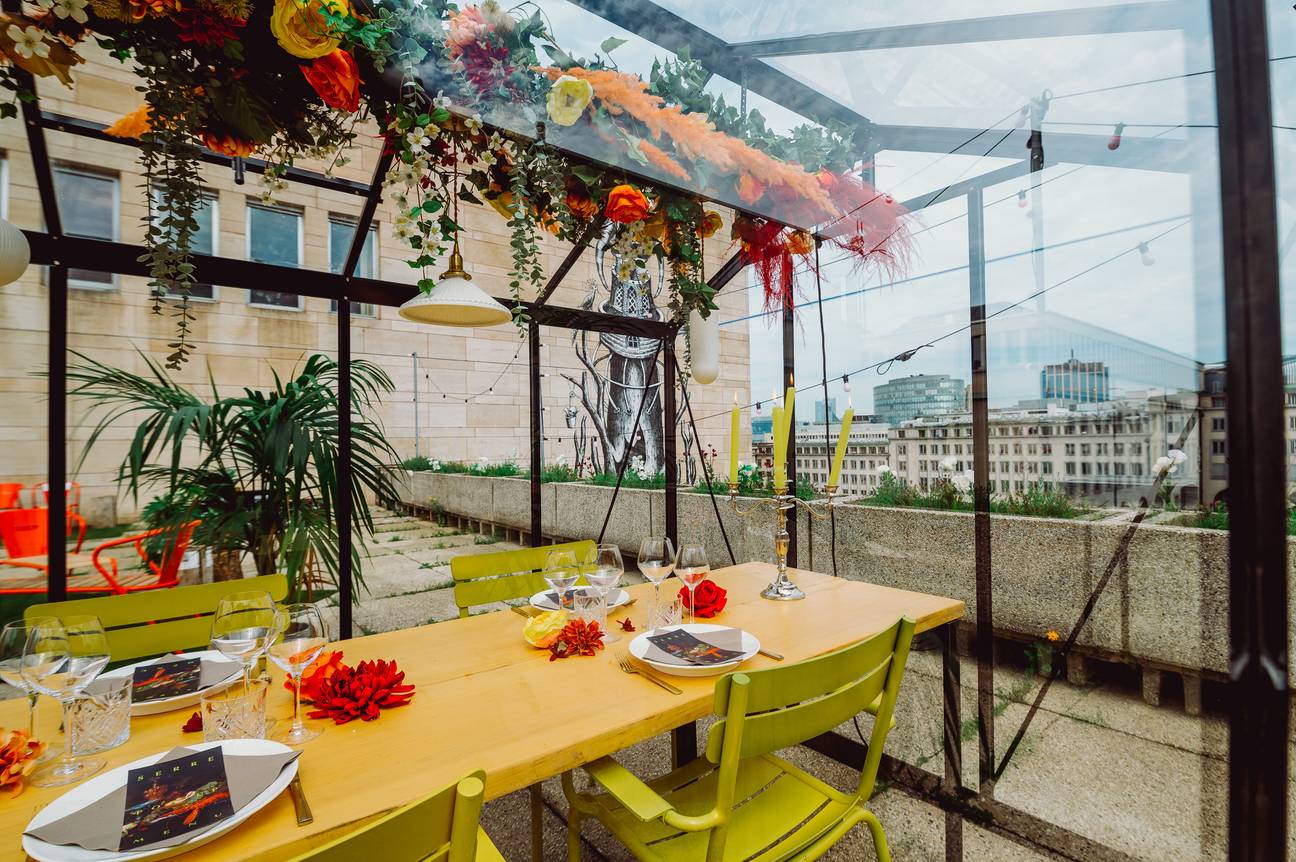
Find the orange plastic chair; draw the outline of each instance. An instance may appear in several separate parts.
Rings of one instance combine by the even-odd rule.
[[[114,593],[123,593],[154,589],[173,587],[177,585],[180,565],[188,549],[194,530],[201,521],[196,520],[186,524],[175,530],[157,529],[134,535],[109,540],[98,545],[92,553],[92,563],[99,572],[110,584]],[[118,560],[112,557],[100,558],[104,551],[133,543],[141,560],[157,579],[155,581],[139,580],[144,575],[137,575],[132,578],[121,578],[118,574]],[[149,559],[144,544],[147,539],[169,533],[172,537],[162,553],[160,561],[156,563]]]
[[[0,510],[4,510],[22,508],[21,492],[25,487],[20,483],[0,483]]]
[[[31,494],[33,507],[49,507],[49,492],[50,486],[48,482],[42,482],[31,485]],[[81,486],[76,482],[72,481],[65,484],[66,496],[66,507],[69,512],[79,512],[79,506],[81,494]]]
[[[49,510],[44,508],[0,510],[0,538],[8,556],[0,560],[0,566],[37,570],[43,573],[48,573],[48,524]],[[89,584],[74,581],[76,569],[90,569],[94,561],[91,555],[80,553],[86,530],[86,523],[78,514],[68,512],[68,535],[77,534],[74,549],[67,555],[67,570],[69,578],[69,591],[103,592],[110,588],[101,580],[95,577]],[[46,574],[39,577],[0,577],[0,594],[38,594],[46,592]],[[81,582],[88,576],[79,576]]]

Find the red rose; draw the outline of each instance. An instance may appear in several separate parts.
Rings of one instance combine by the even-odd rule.
[[[303,74],[328,107],[351,113],[358,110],[360,94],[359,90],[360,78],[355,60],[347,51],[339,48],[301,67]]]
[[[693,595],[696,601],[695,616],[702,618],[710,618],[715,616],[724,609],[727,602],[727,592],[712,581],[705,580],[695,588]],[[681,601],[686,609],[690,607],[690,595],[687,587],[681,587],[679,594]]]

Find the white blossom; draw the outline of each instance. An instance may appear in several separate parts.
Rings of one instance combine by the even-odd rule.
[[[23,28],[11,23],[5,32],[13,42],[15,52],[26,59],[31,59],[34,55],[43,58],[48,57],[51,47],[44,41],[42,31],[33,25]]]
[[[876,468],[876,472],[880,475],[890,474],[894,472],[891,467],[886,464],[881,464]]]
[[[1187,456],[1183,451],[1176,448],[1171,448],[1168,452],[1168,456],[1176,467],[1182,464],[1187,460]]]
[[[952,457],[948,457],[939,462],[939,467],[942,471],[949,472],[953,472],[956,467],[956,460]]]
[[[951,481],[955,488],[962,493],[966,493],[973,487],[973,475],[969,472],[964,472],[953,477]]]
[[[476,113],[464,120],[465,127],[472,133],[476,134],[482,129],[483,121],[480,115]]]
[[[87,23],[88,17],[85,11],[89,0],[54,0],[53,9],[55,16],[61,19],[70,18],[77,23]]]
[[[439,91],[433,102],[435,108],[449,109],[452,104],[451,100],[441,92]]]

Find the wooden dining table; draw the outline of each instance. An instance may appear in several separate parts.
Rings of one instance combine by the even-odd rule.
[[[674,695],[637,674],[622,673],[616,659],[634,635],[621,633],[615,621],[629,616],[640,629],[652,599],[651,584],[630,586],[636,605],[614,613],[610,626],[622,638],[594,656],[550,661],[548,651],[532,648],[522,638],[523,617],[506,610],[343,641],[329,648],[341,650],[348,665],[366,659],[395,659],[417,691],[409,705],[384,711],[376,721],[327,726],[322,735],[303,746],[299,775],[316,819],[299,828],[287,792],[231,832],[183,855],[190,862],[286,859],[329,840],[477,769],[486,770],[486,798],[497,798],[710,714],[715,678],[669,678],[684,694]],[[902,615],[914,619],[918,633],[958,620],[964,613],[963,601],[795,570],[789,573],[807,594],[804,601],[776,602],[758,596],[775,574],[772,564],[749,563],[713,570],[710,578],[729,593],[726,608],[711,621],[743,628],[790,662],[828,652],[885,629]],[[104,755],[110,768],[202,739],[181,729],[192,710],[133,718],[129,741]],[[18,798],[0,800],[0,862],[23,859],[21,833],[33,815],[67,788],[28,788]],[[291,696],[277,670],[271,692],[271,715],[284,720],[291,715]],[[0,701],[0,727],[26,727],[26,700]],[[778,665],[777,661],[760,654],[743,665],[753,670]],[[662,593],[674,592],[678,584],[669,579]]]

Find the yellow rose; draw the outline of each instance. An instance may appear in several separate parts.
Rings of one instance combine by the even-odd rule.
[[[523,636],[528,643],[537,648],[547,649],[557,638],[567,622],[568,614],[566,610],[560,609],[539,614],[528,620],[523,629]]]
[[[563,75],[555,80],[547,96],[547,112],[552,121],[563,126],[570,126],[576,123],[593,98],[593,87],[588,81],[568,75]]]
[[[339,47],[340,39],[330,35],[328,25],[322,13],[322,7],[326,4],[334,14],[345,14],[350,12],[349,0],[276,0],[270,23],[271,31],[283,49],[292,56],[304,59],[314,59],[330,54]]]

